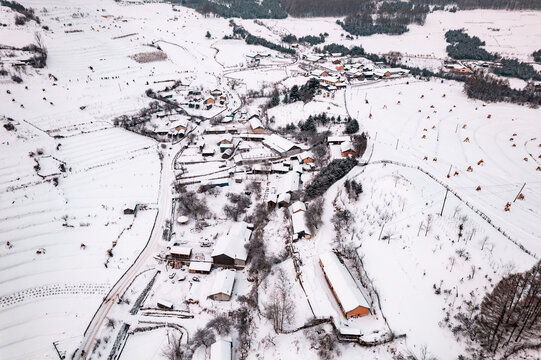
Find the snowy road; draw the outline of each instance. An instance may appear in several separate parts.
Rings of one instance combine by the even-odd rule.
[[[168,153],[163,161],[166,165],[162,167],[160,186],[160,190],[158,200],[158,212],[151,235],[145,247],[133,264],[113,287],[102,303],[86,330],[84,338],[75,358],[86,359],[109,313],[115,304],[120,294],[123,294],[143,268],[149,259],[158,252],[160,246],[159,242],[162,236],[166,219],[170,216],[171,203],[172,199],[171,192],[171,184],[174,178],[174,161],[175,157]]]

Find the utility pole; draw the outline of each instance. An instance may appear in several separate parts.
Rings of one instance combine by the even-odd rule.
[[[381,228],[380,235],[379,233],[378,242],[381,238],[381,236],[384,228],[386,224],[386,222],[384,223],[383,224]]]
[[[395,150],[399,149],[398,148],[399,143],[399,139],[397,139]]]
[[[451,164],[449,169],[448,172],[447,177],[449,178],[450,177],[450,173],[452,168],[452,164]]]
[[[514,200],[512,201],[514,202],[516,201],[518,197],[521,193],[526,184],[525,182],[517,194]]]
[[[443,204],[440,214],[440,216],[442,216],[446,201],[449,190],[447,187],[446,191]]]
[[[55,341],[54,340],[53,345],[58,355],[61,360],[65,359],[65,355],[61,354],[61,353],[58,348],[57,346],[58,342],[59,341]]]

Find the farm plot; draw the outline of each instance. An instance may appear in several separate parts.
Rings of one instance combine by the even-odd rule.
[[[133,260],[148,238],[155,216],[155,211],[143,211],[135,217],[122,215],[123,208],[140,203],[151,204],[156,201],[160,165],[154,141],[119,129],[112,129],[67,138],[53,140],[22,122],[6,142],[2,143],[1,173],[0,220],[0,283],[2,284],[0,318],[1,323],[0,358],[30,358],[54,353],[51,342],[57,340],[71,349],[78,339],[74,334],[81,335],[93,312],[111,285]],[[28,155],[32,150],[35,154],[38,150],[46,155],[51,155],[66,162],[67,171],[58,177],[58,185],[37,175],[33,158]]]

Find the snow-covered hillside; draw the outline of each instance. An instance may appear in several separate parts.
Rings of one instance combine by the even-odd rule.
[[[462,83],[438,79],[423,80],[404,74],[394,79],[347,81],[339,88],[319,88],[310,102],[282,102],[290,88],[308,83],[310,70],[334,71],[351,59],[334,57],[314,63],[302,57],[313,55],[313,48],[301,45],[295,57],[237,39],[223,39],[233,31],[228,19],[207,17],[185,7],[156,2],[25,0],[22,5],[34,8],[41,21],[15,25],[15,11],[0,5],[0,68],[7,71],[0,81],[0,359],[56,359],[59,354],[80,359],[164,359],[163,350],[176,340],[186,349],[193,345],[193,359],[209,359],[212,346],[202,329],[215,318],[231,318],[227,335],[211,330],[232,343],[233,358],[258,359],[318,358],[326,334],[336,343],[330,358],[395,359],[397,354],[422,354],[424,350],[442,360],[468,355],[468,342],[452,333],[452,320],[466,301],[479,302],[506,274],[529,269],[541,258],[541,129],[539,109],[508,103],[487,103],[467,98]],[[234,20],[252,34],[279,44],[284,34],[311,35],[328,32],[326,42],[360,46],[372,53],[402,52],[407,64],[439,70],[446,56],[445,31],[462,28],[486,42],[486,50],[532,63],[531,53],[541,47],[541,11],[470,11],[429,13],[425,26],[412,25],[403,36],[376,35],[348,40],[334,18]],[[315,155],[312,138],[281,129],[322,113],[335,118],[356,118],[368,138],[368,148],[355,168],[322,195],[322,223],[312,235],[297,240],[290,207],[326,163]],[[369,315],[357,318],[346,316],[323,272],[318,256],[335,249],[372,307]],[[218,244],[243,219],[251,232],[251,254],[224,266],[236,269],[227,302],[213,299],[220,268],[213,257]],[[45,69],[20,65],[28,54],[18,49],[35,42],[35,33],[40,33],[49,52]],[[295,314],[278,330],[269,310],[283,286]],[[193,194],[208,205],[207,215],[182,217],[181,198]],[[119,122],[119,116],[141,116],[141,109],[164,108],[149,115],[154,125],[144,130]],[[352,221],[338,236],[332,217],[338,209],[351,211]],[[224,205],[235,205],[233,193],[249,204],[236,219]],[[346,180],[361,182],[364,191],[353,201],[345,189]],[[344,123],[317,125],[332,135],[344,135]],[[345,157],[338,145],[321,140],[332,159]],[[265,254],[269,272],[252,268],[259,250]],[[189,247],[188,259],[172,260],[171,247]],[[179,121],[168,124],[162,118],[172,118],[169,100],[178,102]],[[276,91],[280,100],[272,109],[265,106]],[[190,267],[195,266],[214,266],[210,273]],[[155,103],[148,93],[164,96]],[[171,134],[173,124],[184,137]],[[372,73],[375,64],[363,58]],[[264,244],[254,248],[253,238]]]

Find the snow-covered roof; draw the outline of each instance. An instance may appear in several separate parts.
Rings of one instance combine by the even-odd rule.
[[[252,117],[251,119],[250,117],[249,123],[252,129],[264,128],[263,124],[262,123],[258,117]]]
[[[224,294],[231,296],[232,291],[235,279],[235,270],[223,270],[218,273],[213,283],[212,289],[209,295]]]
[[[291,215],[292,219],[293,232],[296,234],[299,234],[303,232],[306,234],[310,234],[310,232],[307,227],[305,221],[305,216],[304,212],[300,211],[302,212],[296,212]]]
[[[171,255],[186,256],[190,256],[191,254],[192,249],[189,247],[176,246],[172,246],[170,252]]]
[[[277,199],[278,195],[273,191],[271,192],[269,192],[269,193],[266,200],[267,202],[271,201],[275,203],[277,202]]]
[[[301,211],[306,211],[306,207],[305,203],[304,203],[300,201],[297,201],[293,203],[290,208],[292,213],[295,213]]]
[[[300,178],[299,173],[295,171],[290,171],[284,175],[281,179],[281,183],[280,190],[284,192],[294,192],[299,190]]]
[[[278,197],[278,203],[283,202],[289,203],[291,199],[291,195],[288,193],[280,193]]]
[[[219,142],[226,141],[231,142],[233,138],[231,134],[227,133],[223,135],[220,138]]]
[[[309,151],[305,151],[301,153],[296,155],[296,157],[300,160],[298,161],[302,161],[309,158],[313,158],[313,154]]]
[[[231,360],[232,358],[231,353],[231,349],[232,345],[230,341],[220,339],[211,345],[210,358],[210,360]]]
[[[233,259],[243,260],[247,260],[247,251],[244,245],[249,241],[252,231],[247,227],[247,223],[243,222],[236,222],[231,227],[229,231],[226,235],[219,238],[213,251],[211,256],[225,255]]]
[[[340,144],[340,148],[342,152],[350,151],[354,151],[354,147],[352,143],[349,141],[347,141]]]
[[[170,116],[169,116],[168,120],[170,121],[173,126],[182,126],[187,127],[188,123],[188,119],[186,116],[178,114],[174,114]]]
[[[409,72],[409,70],[400,68],[383,68],[381,69],[376,69],[374,70],[374,74],[378,76],[382,76],[386,74],[385,73],[389,72],[391,75],[402,74],[408,74]]]
[[[212,263],[208,262],[191,262],[189,267],[189,271],[195,271],[210,272],[212,265]]]
[[[320,70],[321,69],[317,70],[314,70],[310,72],[311,75],[319,77],[319,76],[323,76],[324,72],[325,73],[327,72],[324,70]]]
[[[345,313],[349,312],[359,307],[370,308],[369,304],[360,290],[349,272],[343,264],[342,264],[334,252],[327,252],[319,256],[326,276]]]
[[[289,171],[289,168],[287,167],[282,163],[279,163],[275,164],[271,164],[271,170],[276,172],[280,172],[284,173]]]
[[[328,142],[340,142],[350,141],[351,139],[351,137],[349,136],[329,136],[328,138]]]
[[[280,153],[284,153],[289,151],[299,146],[294,143],[291,141],[276,134],[273,134],[263,140],[263,143],[267,146],[276,151]]]

